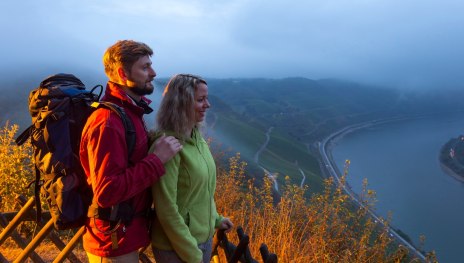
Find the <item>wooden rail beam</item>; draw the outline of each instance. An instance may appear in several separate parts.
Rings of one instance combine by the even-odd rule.
[[[14,229],[12,230],[10,235],[11,237],[19,247],[23,249],[27,247],[27,243],[25,239],[21,237],[21,235],[16,231],[18,230]],[[30,256],[31,259],[35,262],[39,263],[44,262],[40,257],[38,254],[33,251]],[[8,226],[8,221],[3,214],[0,213],[0,223],[4,229],[5,228]],[[3,259],[1,259],[2,261],[3,263]],[[9,261],[4,261],[7,262]]]
[[[7,239],[16,228],[22,221],[23,216],[27,213],[29,209],[31,209],[34,203],[34,198],[30,198],[27,202],[22,208],[8,225],[0,234],[0,246]]]
[[[53,262],[54,263],[59,263],[63,262],[67,258],[72,262],[82,262],[73,254],[72,253],[72,251],[84,233],[85,232],[85,228],[83,225],[68,243],[61,251],[59,255],[57,256]],[[75,259],[71,260],[72,255]]]
[[[51,231],[50,230],[48,237],[55,245],[60,251],[63,251],[67,246],[55,232]],[[66,255],[69,260],[73,263],[76,262],[76,263],[80,263],[81,262],[77,257],[77,256],[72,253],[72,248],[70,251],[68,247],[68,249],[66,249]],[[26,198],[22,195],[19,195],[15,198],[22,207],[26,202]],[[37,224],[39,225],[42,229],[44,225],[43,222],[47,222],[51,221],[50,217],[49,215],[47,221],[45,221],[44,214],[43,212],[41,216],[41,222]],[[32,208],[29,210],[30,214],[36,214],[36,209]],[[74,248],[78,241],[77,239],[73,244],[69,244]],[[81,234],[79,237],[82,236]],[[47,214],[50,215],[49,213]]]
[[[31,252],[35,250],[35,249],[49,233],[52,229],[53,225],[53,221],[49,220],[36,236],[31,241],[28,245],[18,257],[17,259],[13,261],[15,263],[24,262],[31,253]]]

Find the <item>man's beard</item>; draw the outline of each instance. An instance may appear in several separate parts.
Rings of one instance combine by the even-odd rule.
[[[143,96],[152,94],[155,89],[155,87],[152,82],[150,84],[152,85],[148,86],[147,87],[148,83],[147,84],[146,82],[144,87],[137,86],[133,87],[130,87],[130,90],[136,94],[140,96]]]
[[[154,88],[153,86],[149,88],[150,87],[144,86],[146,87],[140,87],[136,86],[138,87],[131,87],[130,90],[134,93],[140,96],[143,96],[152,94],[154,90]]]

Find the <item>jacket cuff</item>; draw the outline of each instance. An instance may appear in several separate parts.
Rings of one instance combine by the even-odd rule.
[[[215,223],[215,227],[216,229],[219,228],[219,227],[222,222],[224,218],[223,216],[219,215],[218,216],[216,219]]]
[[[166,171],[165,170],[164,164],[161,161],[157,155],[153,153],[150,153],[146,156],[151,159],[149,159],[151,163],[153,163],[158,175],[158,179],[159,178],[164,175]]]

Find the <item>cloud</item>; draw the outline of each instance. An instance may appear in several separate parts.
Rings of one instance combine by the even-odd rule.
[[[101,55],[107,47],[119,39],[134,39],[145,42],[155,49],[154,63],[159,76],[168,76],[180,72],[190,72],[209,77],[279,77],[298,76],[313,78],[343,78],[357,81],[405,87],[460,87],[464,80],[460,71],[464,66],[464,26],[464,2],[453,0],[434,1],[428,0],[401,1],[397,0],[290,0],[237,0],[225,1],[201,0],[185,1],[175,0],[147,1],[95,0],[39,1],[26,0],[14,3],[5,1],[0,4],[0,28],[6,39],[1,56],[19,64],[35,63],[45,61],[55,65],[74,64],[101,71]],[[0,68],[8,67],[9,63],[2,61]]]
[[[395,78],[405,83],[410,79],[437,77],[433,81],[439,82],[444,81],[443,67],[451,69],[463,63],[463,51],[460,47],[463,41],[463,17],[461,13],[464,4],[457,1],[436,2],[428,1],[356,1],[310,1],[302,2],[288,1],[255,2],[255,6],[242,13],[234,29],[234,38],[242,45],[277,58],[283,65],[280,69],[282,75],[303,74],[318,76],[322,74],[370,80],[398,83]],[[454,78],[460,75],[450,74],[448,78]],[[269,66],[269,71],[279,72]]]

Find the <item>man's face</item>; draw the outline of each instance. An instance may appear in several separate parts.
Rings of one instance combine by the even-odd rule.
[[[126,86],[137,95],[142,96],[151,94],[154,90],[154,86],[152,82],[156,75],[156,73],[152,67],[152,61],[148,55],[139,58],[133,65],[127,75],[127,81]]]

